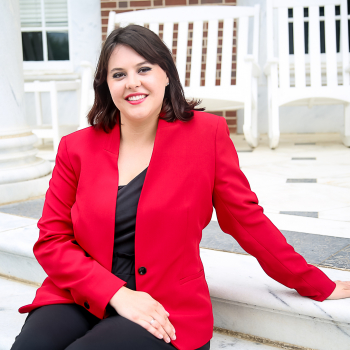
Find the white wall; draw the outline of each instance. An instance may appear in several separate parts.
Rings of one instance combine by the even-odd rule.
[[[280,129],[281,133],[305,133],[328,132],[340,132],[344,129],[343,105],[332,105],[330,106],[315,106],[310,109],[305,106],[286,106],[280,108]],[[266,43],[266,0],[237,0],[237,6],[253,6],[256,4],[260,4],[260,25],[259,63],[262,73],[259,80],[258,95],[258,125],[260,133],[267,133],[268,128],[267,101],[267,82],[263,70],[267,58]],[[237,114],[238,133],[243,133],[242,129],[243,123],[243,112],[241,109]]]

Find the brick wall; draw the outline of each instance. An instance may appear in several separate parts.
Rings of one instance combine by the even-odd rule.
[[[196,6],[213,4],[214,5],[236,5],[236,0],[128,0],[119,1],[101,0],[102,35],[104,41],[106,37],[109,11],[113,10],[117,13],[139,10],[175,6]],[[216,111],[211,113],[225,117],[231,133],[236,133],[237,127],[237,122],[236,111]],[[223,22],[219,22],[217,58],[216,86],[220,84],[222,40],[222,31],[220,30],[223,26]],[[207,44],[207,35],[208,23],[204,22],[202,57],[201,85],[204,85],[205,81],[205,68]],[[189,86],[190,70],[191,66],[192,24],[189,25],[186,77],[185,86]],[[233,61],[231,77],[231,84],[235,84],[236,78],[236,48],[236,23],[234,23],[233,34],[234,34],[232,56]],[[172,51],[174,60],[176,60],[177,34],[177,24],[174,24],[173,45]],[[162,26],[159,27],[159,35],[162,39]]]

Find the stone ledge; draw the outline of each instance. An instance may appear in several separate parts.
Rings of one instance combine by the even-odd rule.
[[[200,249],[201,258],[204,265],[206,277],[212,300],[215,324],[216,327],[257,337],[266,338],[272,341],[291,344],[301,347],[322,350],[329,350],[334,348],[346,350],[350,340],[350,299],[331,301],[327,300],[321,303],[301,296],[293,290],[287,288],[268,277],[254,258],[250,256],[204,249]],[[33,245],[38,237],[38,230],[36,225],[30,224],[21,228],[4,231],[0,233],[0,274],[35,283],[41,283],[46,275],[35,259],[32,250]],[[333,280],[350,280],[350,272],[334,269],[321,268]]]
[[[274,341],[292,344],[303,347],[321,350],[340,349],[347,349],[350,341],[350,299],[334,300],[326,300],[321,303],[301,296],[295,291],[283,286],[266,275],[254,257],[237,254],[214,251],[207,249],[201,249],[201,256],[204,266],[213,306],[215,326],[224,329],[269,339]],[[332,280],[350,280],[350,272],[333,269],[321,268]]]

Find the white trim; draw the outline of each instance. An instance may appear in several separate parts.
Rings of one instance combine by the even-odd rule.
[[[43,71],[43,75],[44,74],[52,72],[57,73],[57,71],[61,71],[65,73],[73,72],[73,62],[71,61],[23,61],[23,67],[24,73],[28,73],[28,71]]]

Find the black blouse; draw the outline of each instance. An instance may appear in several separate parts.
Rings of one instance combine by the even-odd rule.
[[[135,274],[135,252],[134,248],[136,216],[138,203],[148,167],[147,167],[125,186],[118,186],[118,190],[115,219],[115,231],[114,246],[112,268],[112,273],[127,283],[126,287],[133,290],[136,290]]]

